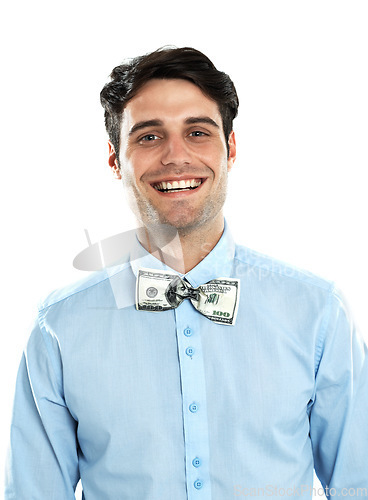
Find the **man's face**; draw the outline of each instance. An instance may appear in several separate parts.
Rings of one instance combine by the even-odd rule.
[[[122,121],[120,159],[121,174],[125,186],[128,190],[130,203],[134,213],[145,225],[158,224],[168,224],[182,230],[190,231],[204,224],[210,224],[222,217],[222,208],[226,197],[227,175],[235,160],[235,141],[233,132],[229,140],[229,158],[223,130],[221,116],[216,102],[205,96],[197,86],[183,79],[154,79],[145,84],[136,96],[128,103],[123,112]],[[112,148],[110,145],[110,165],[116,167],[116,159]]]

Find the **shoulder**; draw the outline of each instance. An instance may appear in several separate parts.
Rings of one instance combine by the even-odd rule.
[[[325,337],[330,328],[332,332],[337,321],[344,321],[348,326],[352,319],[347,302],[341,290],[335,282],[308,271],[243,246],[236,245],[235,258],[236,273],[243,281],[242,286],[246,291],[245,298],[251,303],[256,303],[261,311],[277,321],[283,318],[284,324],[292,324],[292,330],[297,332],[300,327],[304,331],[316,331],[317,354],[321,352]]]
[[[96,294],[99,290],[103,291],[106,286],[109,286],[109,280],[118,275],[123,275],[130,267],[129,261],[111,268],[105,268],[91,273],[79,280],[64,287],[55,290],[45,296],[38,304],[38,308],[40,312],[55,305],[66,301],[70,299],[81,300],[91,294]]]
[[[276,281],[279,283],[286,283],[301,287],[310,287],[333,293],[336,291],[335,283],[309,271],[290,264],[241,245],[236,245],[235,256],[236,265],[240,268],[244,268],[250,274],[254,275],[260,280],[267,280]]]

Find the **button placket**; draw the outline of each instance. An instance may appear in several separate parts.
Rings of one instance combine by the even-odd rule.
[[[200,330],[200,315],[193,307],[189,301],[184,301],[175,311],[177,326],[177,336],[181,378],[184,432],[186,459],[186,472],[188,500],[199,498],[206,500],[211,500],[211,490],[208,466],[209,462],[209,446],[205,379]]]

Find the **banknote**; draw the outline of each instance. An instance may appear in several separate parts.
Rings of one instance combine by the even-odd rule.
[[[212,280],[207,283],[194,288],[183,278],[176,274],[150,269],[142,268],[138,270],[136,293],[136,309],[157,312],[164,311],[178,307],[185,299],[189,299],[193,306],[202,314],[217,323],[229,325],[235,324],[239,299],[240,282],[236,279],[228,278],[219,278]]]

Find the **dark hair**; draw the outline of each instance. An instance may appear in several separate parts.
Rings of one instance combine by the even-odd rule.
[[[233,126],[233,119],[236,117],[239,103],[235,87],[229,76],[225,73],[218,71],[209,58],[199,51],[190,47],[176,48],[163,47],[151,53],[134,58],[114,68],[110,76],[112,81],[106,84],[100,94],[101,103],[105,110],[105,124],[110,140],[114,147],[118,159],[120,144],[120,139],[122,112],[127,102],[135,96],[144,84],[151,79],[157,78],[162,79],[183,79],[188,80],[198,86],[204,94],[217,103],[222,119],[224,134],[229,152],[228,140]]]

